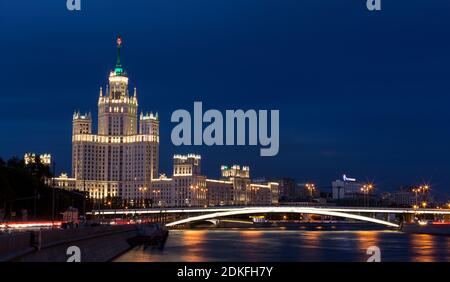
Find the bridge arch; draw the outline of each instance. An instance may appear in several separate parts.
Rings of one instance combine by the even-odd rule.
[[[215,212],[208,214],[201,215],[190,217],[180,220],[179,220],[166,224],[167,227],[198,221],[207,220],[222,217],[235,215],[239,215],[261,213],[299,213],[310,214],[325,215],[352,219],[374,223],[388,226],[393,227],[399,227],[399,225],[391,222],[354,214],[328,210],[324,209],[320,209],[304,207],[265,207],[261,208],[243,208],[238,210],[234,210],[221,212]]]

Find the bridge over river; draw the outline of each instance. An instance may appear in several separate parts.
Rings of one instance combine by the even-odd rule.
[[[392,227],[399,227],[399,220],[390,220],[391,215],[402,215],[406,216],[417,215],[437,215],[446,216],[450,215],[450,210],[446,209],[424,209],[402,208],[366,207],[304,206],[233,206],[229,207],[221,207],[199,208],[194,207],[180,208],[159,208],[137,209],[116,209],[94,210],[87,214],[108,216],[121,215],[179,215],[181,217],[165,224],[168,227],[200,221],[215,219],[229,216],[258,214],[279,213],[291,213],[320,215],[357,220],[384,225]]]

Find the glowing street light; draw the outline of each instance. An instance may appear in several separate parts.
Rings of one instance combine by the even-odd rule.
[[[422,185],[418,187],[412,189],[412,193],[413,191],[415,194],[415,204],[418,205],[418,194],[421,193],[425,194],[426,193],[430,190],[430,186],[428,185]],[[422,198],[423,200],[423,197]]]
[[[418,204],[418,193],[420,192],[420,188],[413,188],[412,190],[415,194],[415,206],[419,205]]]
[[[315,184],[311,183],[306,183],[305,186],[305,188],[309,191],[310,195],[310,201],[312,201],[313,196],[313,192],[314,192],[316,188],[315,189]]]
[[[366,184],[362,186],[361,189],[362,192],[367,193],[371,191],[373,188],[374,190],[374,188],[373,184]]]
[[[374,185],[370,183],[368,184],[366,184],[362,186],[360,190],[363,192],[364,196],[364,204],[366,207],[366,200],[367,202],[367,207],[369,204],[368,195],[371,191],[372,190],[374,189]]]
[[[145,201],[147,189],[147,187],[139,187],[139,190],[141,193],[140,197],[141,201],[142,204],[145,209]]]

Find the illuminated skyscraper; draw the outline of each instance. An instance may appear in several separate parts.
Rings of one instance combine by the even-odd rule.
[[[91,114],[82,114],[75,112],[73,116],[72,149],[72,174],[76,189],[90,192],[90,196],[95,198],[116,197],[133,201],[146,198],[152,179],[158,177],[159,149],[159,123],[158,114],[140,114],[138,120],[138,103],[136,87],[131,96],[128,91],[129,79],[121,64],[120,55],[122,44],[120,36],[117,40],[117,62],[114,70],[110,72],[109,81],[105,92],[100,88],[98,103],[98,134],[93,134],[92,119]]]
[[[159,123],[158,114],[138,114],[138,104],[136,87],[131,96],[128,91],[129,79],[121,64],[120,55],[122,40],[117,38],[117,62],[115,68],[109,75],[109,82],[105,92],[100,88],[98,103],[98,133],[94,133],[91,113],[82,114],[76,111],[73,116],[72,149],[72,178],[65,174],[53,179],[54,186],[64,189],[75,189],[88,192],[89,196],[96,199],[115,198],[126,200],[126,206],[137,206],[186,207],[193,206],[197,207],[227,205],[265,205],[276,204],[278,200],[278,184],[273,182],[257,184],[251,184],[249,168],[235,165],[231,167],[221,166],[222,180],[208,179],[201,172],[201,157],[197,155],[173,155],[173,174],[170,178],[159,174]]]

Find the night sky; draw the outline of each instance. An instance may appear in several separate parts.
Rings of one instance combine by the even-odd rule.
[[[51,153],[57,165],[57,171],[71,171],[71,121],[74,110],[92,111],[95,123],[99,86],[105,86],[116,59],[115,37],[120,34],[123,39],[122,62],[130,78],[130,88],[137,86],[140,110],[158,112],[161,120],[160,171],[171,174],[171,156],[176,153],[198,153],[202,155],[204,174],[217,178],[221,164],[249,164],[253,177],[292,177],[300,181],[314,181],[324,189],[344,173],[359,180],[373,181],[380,190],[393,190],[403,185],[430,183],[436,195],[450,195],[450,29],[450,0],[384,0],[382,12],[368,12],[364,0],[107,0],[82,0],[82,11],[74,12],[66,10],[66,0],[37,1],[33,0],[0,0],[0,91],[1,99],[0,122],[0,157],[7,158],[15,155],[22,157],[25,152]],[[193,112],[193,101],[202,101],[204,109],[280,109],[280,153],[275,157],[259,157],[259,147],[238,146],[173,146],[170,139],[172,111],[182,108]]]

